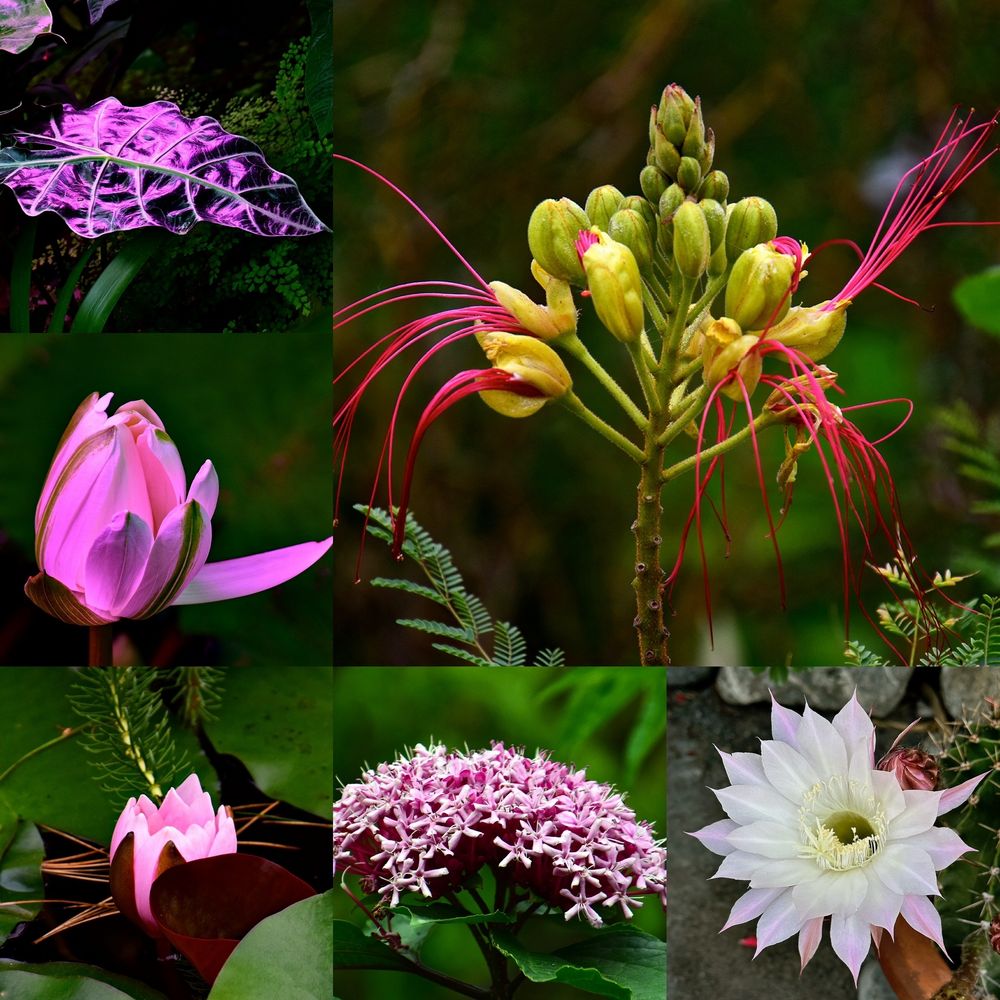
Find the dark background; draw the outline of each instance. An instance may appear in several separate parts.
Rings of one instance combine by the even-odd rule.
[[[536,202],[565,194],[582,204],[591,188],[606,181],[634,194],[645,155],[648,108],[675,79],[703,99],[706,121],[717,134],[716,166],[731,177],[731,201],[752,193],[767,197],[777,208],[780,231],[815,245],[842,236],[867,246],[897,175],[928,152],[954,104],[973,105],[987,116],[995,105],[998,5],[937,2],[836,3],[652,2],[633,4],[494,4],[421,0],[407,5],[342,0],[335,8],[337,149],[378,169],[414,197],[482,274],[535,292],[524,229]],[[632,569],[635,467],[556,406],[526,421],[506,420],[470,398],[432,428],[418,463],[412,511],[451,550],[470,584],[497,617],[514,620],[527,632],[530,647],[562,645],[571,663],[634,663]],[[997,260],[997,231],[944,229],[923,235],[883,280],[935,310],[925,313],[871,289],[851,308],[846,339],[828,361],[849,391],[845,404],[905,395],[915,400],[916,416],[883,450],[896,476],[904,514],[926,570],[987,570],[957,595],[966,598],[998,586],[996,568],[971,553],[997,520],[968,514],[975,491],[955,474],[956,460],[943,450],[936,407],[963,399],[982,417],[996,409],[997,343],[964,323],[950,302],[956,282]],[[839,544],[828,493],[815,455],[801,461],[795,503],[780,535],[789,586],[789,612],[781,612],[775,569],[750,453],[743,449],[726,464],[733,549],[727,563],[719,530],[707,527],[717,629],[715,652],[708,652],[700,569],[692,547],[674,595],[674,662],[841,663],[844,640]],[[407,366],[377,382],[358,416],[346,480],[344,525],[335,545],[338,662],[409,663],[438,659],[427,639],[393,626],[394,617],[429,614],[430,606],[352,582],[361,521],[349,504],[366,499],[392,402]],[[337,307],[393,283],[430,278],[463,280],[463,270],[405,204],[353,167],[335,167]],[[404,443],[426,401],[451,373],[483,364],[472,342],[443,351],[416,382],[400,425]],[[335,335],[335,369],[417,311],[400,309],[379,313]],[[945,218],[998,219],[998,171],[992,163],[947,208]],[[818,302],[840,288],[856,264],[849,250],[833,249],[815,261],[802,292]],[[580,335],[632,389],[628,360],[586,310]],[[664,491],[669,520],[664,560],[672,561],[677,529],[693,498],[690,477]],[[858,419],[872,439],[893,426],[903,410],[891,406]],[[362,572],[365,581],[393,569],[383,545],[369,545]],[[612,417],[599,389],[574,366],[577,389],[587,403]],[[780,434],[764,442],[767,480],[780,459]],[[851,636],[878,644],[855,610]],[[874,582],[865,599],[872,608],[886,593]]]

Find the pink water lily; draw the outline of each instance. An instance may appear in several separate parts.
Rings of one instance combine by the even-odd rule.
[[[117,822],[110,845],[112,894],[121,912],[155,938],[163,936],[151,911],[150,891],[157,876],[168,868],[180,863],[237,852],[237,840],[234,822],[228,808],[222,805],[215,812],[209,792],[203,791],[197,774],[191,774],[181,785],[168,791],[161,805],[157,806],[146,796],[130,798]]]
[[[95,626],[121,619],[145,619],[171,605],[205,603],[250,595],[280,585],[313,565],[330,547],[332,538],[206,565],[211,543],[211,522],[220,490],[213,463],[205,460],[188,487],[179,453],[156,413],[143,401],[126,402],[110,417],[106,412],[113,394],[90,394],[77,409],[58,446],[35,511],[36,555],[41,572],[29,579],[24,591],[35,604],[64,622]]]

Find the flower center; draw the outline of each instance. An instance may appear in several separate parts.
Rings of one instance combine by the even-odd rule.
[[[863,867],[877,855],[885,844],[887,825],[883,809],[870,786],[839,776],[834,776],[826,781],[817,783],[805,794],[799,816],[803,842],[801,856],[815,860],[824,870],[843,871]]]

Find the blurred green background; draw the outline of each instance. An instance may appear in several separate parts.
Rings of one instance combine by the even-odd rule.
[[[716,165],[731,177],[732,199],[755,193],[773,201],[780,231],[814,245],[839,236],[867,245],[897,175],[929,151],[953,104],[974,105],[987,115],[996,105],[997,2],[774,3],[666,0],[623,5],[507,5],[421,0],[403,6],[342,0],[335,9],[337,149],[376,168],[413,196],[485,277],[532,289],[525,229],[532,207],[545,197],[566,195],[581,203],[600,182],[637,194],[650,105],[672,80],[702,96],[707,124],[717,133]],[[631,578],[635,469],[623,456],[555,406],[526,421],[507,420],[467,399],[431,429],[418,464],[412,510],[433,534],[452,549],[469,585],[497,617],[519,623],[532,646],[561,645],[572,663],[634,663]],[[1000,586],[995,560],[972,558],[981,535],[997,530],[997,518],[968,513],[977,492],[958,476],[936,420],[936,408],[964,399],[978,417],[996,410],[997,341],[963,322],[950,302],[954,284],[997,260],[997,230],[945,229],[923,235],[884,279],[935,311],[924,312],[870,289],[851,310],[846,339],[829,361],[848,391],[844,404],[907,395],[917,404],[911,424],[882,448],[896,476],[904,515],[926,570],[984,571],[955,595],[963,599]],[[779,534],[790,592],[788,612],[781,612],[775,568],[749,451],[726,463],[733,551],[727,562],[721,531],[706,525],[716,621],[716,649],[708,650],[700,569],[692,547],[674,595],[673,660],[806,665],[841,662],[844,640],[838,536],[820,465],[813,455],[801,462],[793,509]],[[367,499],[391,405],[406,368],[377,382],[357,419],[345,489],[346,515],[335,548],[338,662],[429,662],[438,658],[427,640],[390,624],[398,615],[427,615],[427,605],[352,582],[361,523],[349,504]],[[392,283],[430,278],[462,280],[464,271],[409,208],[358,170],[341,164],[335,169],[337,307]],[[472,342],[443,351],[414,386],[400,426],[405,441],[421,408],[449,374],[483,363]],[[343,368],[361,349],[419,311],[386,310],[336,335],[335,368]],[[998,219],[998,171],[991,164],[963,189],[945,218]],[[839,289],[856,264],[849,250],[834,248],[813,264],[802,294],[818,302]],[[588,314],[580,333],[605,363],[628,378],[627,358]],[[665,491],[665,505],[674,515],[664,550],[671,553],[694,491],[690,478]],[[904,409],[890,406],[858,421],[873,439],[895,424]],[[364,559],[364,581],[393,568],[383,545],[370,544]],[[581,396],[609,416],[599,388],[574,368]],[[855,608],[850,634],[882,649]],[[764,441],[769,470],[781,460],[780,434]],[[872,608],[887,593],[873,578],[866,583],[865,603]]]
[[[665,835],[666,790],[665,729],[666,698],[664,673],[656,670],[544,669],[439,667],[414,669],[336,668],[334,676],[334,789],[359,779],[364,767],[392,759],[417,743],[441,742],[452,748],[482,749],[495,740],[524,747],[530,756],[539,748],[550,750],[553,759],[587,769],[587,777],[616,785],[640,819],[650,820],[659,836]],[[335,977],[336,995],[364,1000],[393,996],[422,1000],[443,997],[442,989],[410,975],[378,972],[338,972]],[[425,964],[482,986],[482,959],[462,927],[442,927],[436,930],[424,953]],[[572,921],[566,928],[547,921],[534,921],[521,940],[533,950],[544,951],[585,937]],[[665,933],[665,915],[657,902],[650,898],[635,915],[636,925],[662,939]],[[542,997],[551,1000],[584,996],[572,988],[527,983],[518,992],[518,998]],[[360,924],[360,914],[345,893],[335,891],[335,917]]]
[[[229,335],[116,335],[74,336],[8,335],[0,339],[0,563],[3,567],[0,612],[0,663],[49,664],[86,662],[86,629],[57,622],[34,607],[23,594],[24,581],[34,573],[34,509],[57,442],[78,404],[92,391],[115,391],[110,411],[130,399],[145,399],[161,417],[183,460],[188,482],[205,459],[211,458],[220,479],[220,501],[212,522],[211,562],[326,537],[330,526],[329,407],[329,342],[324,328],[272,337]],[[332,611],[328,555],[308,571],[279,588],[233,601],[171,609],[147,621],[116,624],[117,642],[127,636],[139,657],[129,661],[158,666],[181,664],[329,664]]]

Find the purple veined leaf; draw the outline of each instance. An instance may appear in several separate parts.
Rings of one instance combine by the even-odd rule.
[[[15,132],[13,145],[0,149],[0,182],[10,188],[28,216],[53,210],[80,236],[91,238],[114,232],[156,225],[181,235],[201,220],[269,237],[306,236],[328,229],[305,202],[292,178],[269,167],[260,148],[248,139],[227,133],[216,119],[206,116],[189,119],[171,102],[159,101],[132,108],[111,97],[80,111],[65,104],[43,132]]]
[[[108,8],[119,0],[86,0],[88,11],[89,21],[91,25],[96,24],[100,19]]]
[[[32,45],[36,36],[51,31],[53,22],[51,12],[45,0],[0,0],[0,50],[16,54],[24,51]]]

